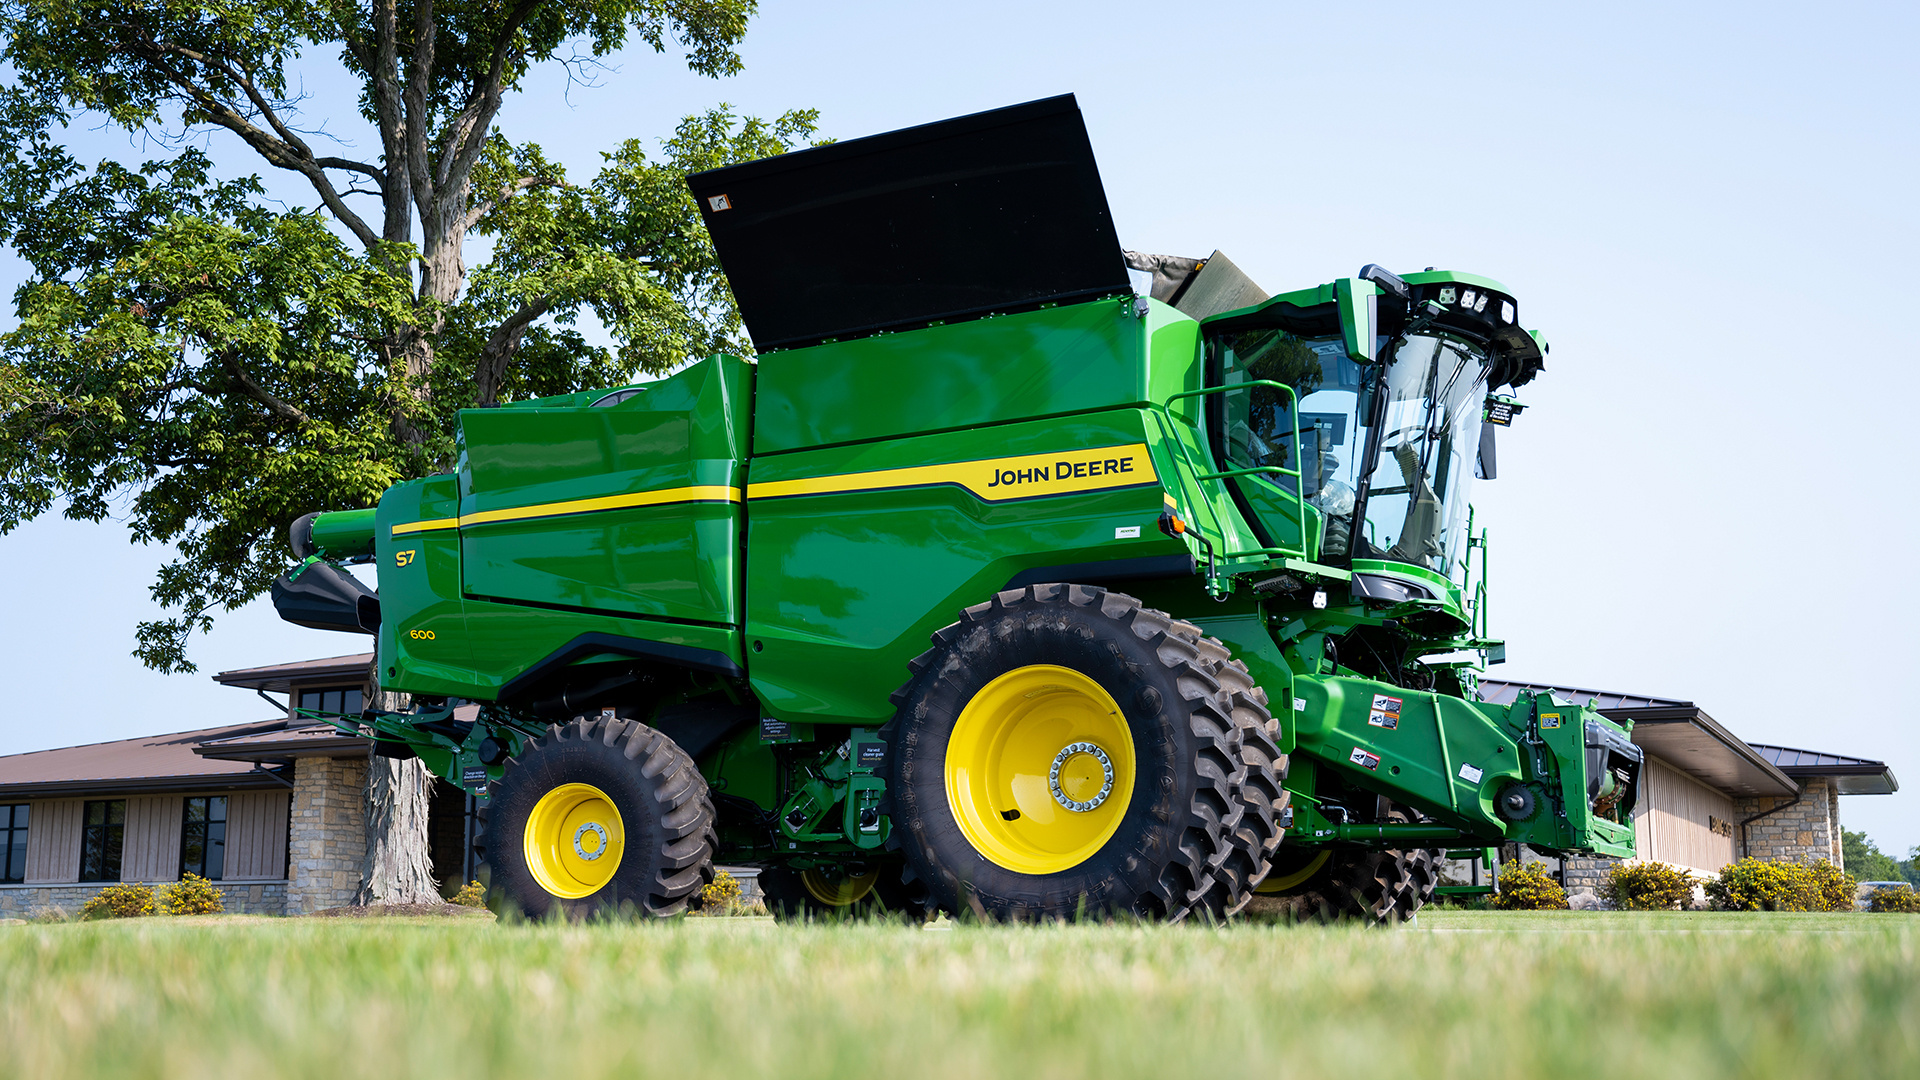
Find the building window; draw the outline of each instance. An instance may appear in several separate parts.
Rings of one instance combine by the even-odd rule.
[[[0,883],[19,883],[24,880],[29,804],[15,804],[11,805],[0,805]]]
[[[185,800],[181,869],[183,875],[190,872],[210,880],[221,880],[223,876],[225,831],[227,815],[227,797],[193,797]]]
[[[300,690],[298,697],[298,708],[329,713],[357,715],[364,709],[363,690],[359,687],[331,687]]]
[[[87,801],[84,806],[81,867],[78,879],[83,882],[99,882],[118,881],[121,875],[121,861],[126,805],[125,800]]]

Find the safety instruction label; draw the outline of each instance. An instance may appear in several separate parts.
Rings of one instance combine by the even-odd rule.
[[[1478,783],[1482,778],[1484,771],[1469,764],[1463,763],[1459,771],[1460,778],[1470,783]]]
[[[1539,727],[1544,730],[1558,729],[1561,725],[1561,714],[1557,713],[1541,713]]]
[[[1369,724],[1390,730],[1396,729],[1400,718],[1403,698],[1374,694],[1368,720]]]
[[[1370,753],[1362,748],[1356,747],[1350,755],[1350,761],[1369,770],[1376,770],[1382,759],[1378,756]]]

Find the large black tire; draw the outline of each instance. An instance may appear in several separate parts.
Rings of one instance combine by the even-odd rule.
[[[629,910],[658,918],[681,914],[714,877],[712,858],[718,846],[714,811],[704,778],[687,754],[671,739],[646,725],[623,719],[595,718],[553,726],[507,763],[504,776],[494,784],[479,847],[487,864],[490,895],[531,918],[557,914],[576,919],[603,912]],[[602,791],[618,811],[625,838],[624,850],[610,880],[592,894],[571,899],[547,891],[528,864],[524,837],[535,806],[549,793],[567,784],[587,784]]]
[[[809,872],[785,867],[766,867],[758,878],[768,910],[780,921],[829,921],[875,919],[897,919],[916,924],[925,922],[931,912],[924,888],[903,880],[903,866],[891,861],[870,865],[866,872],[874,875],[871,885],[843,903],[833,893],[842,876],[821,870],[812,871],[813,881],[808,880]]]
[[[1438,883],[1442,849],[1408,849],[1375,851],[1335,851],[1323,870],[1299,887],[1301,914],[1327,921],[1353,917],[1380,925],[1407,921],[1429,902]],[[1395,812],[1396,819],[1405,820],[1405,815]]]
[[[1242,742],[1242,759],[1248,767],[1238,794],[1247,811],[1233,834],[1236,864],[1249,889],[1228,914],[1237,914],[1254,895],[1252,889],[1267,877],[1285,831],[1281,824],[1291,796],[1283,785],[1289,770],[1289,757],[1278,749],[1279,723],[1270,713],[1267,693],[1254,683],[1244,663],[1234,659],[1222,641],[1200,635],[1196,627],[1193,635],[1204,655],[1217,662],[1216,671]]]
[[[1271,773],[1276,751],[1248,752],[1233,695],[1222,685],[1223,658],[1201,644],[1197,628],[1143,607],[1137,599],[1086,585],[1045,584],[1000,593],[933,635],[934,647],[910,663],[914,676],[894,697],[900,711],[886,727],[892,836],[938,907],[991,919],[1016,920],[1121,915],[1166,919],[1221,918],[1243,906],[1262,869],[1261,853],[1278,841],[1275,824],[1248,822],[1250,798],[1269,814],[1279,788]],[[946,750],[962,712],[982,689],[1004,674],[1039,665],[1066,668],[1097,684],[1118,706],[1133,748],[1136,780],[1115,831],[1091,856],[1057,871],[1026,874],[987,858],[963,832],[947,792]],[[1251,724],[1257,702],[1242,689]]]

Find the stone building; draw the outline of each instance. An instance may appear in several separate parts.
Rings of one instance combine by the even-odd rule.
[[[356,714],[361,709],[371,656],[359,655],[219,673],[215,680],[234,688],[287,695],[278,715],[259,722],[0,757],[0,917],[24,917],[49,908],[70,912],[112,883],[169,884],[189,871],[210,879],[225,894],[227,911],[295,915],[350,903],[360,885],[365,849],[365,791],[370,741],[298,715],[297,708]],[[472,803],[462,790],[437,782],[430,815],[435,872],[454,887],[474,872]]]
[[[1893,793],[1898,783],[1885,762],[1742,741],[1693,702],[1562,686],[1486,680],[1482,684],[1482,700],[1509,705],[1522,690],[1551,694],[1568,703],[1592,703],[1608,719],[1633,721],[1632,741],[1646,752],[1646,763],[1634,816],[1637,859],[1661,862],[1709,876],[1742,857],[1809,863],[1823,859],[1843,868],[1839,796]],[[1602,858],[1542,859],[1573,895],[1596,892],[1613,860]],[[1455,879],[1471,878],[1472,870],[1463,866],[1452,871]]]

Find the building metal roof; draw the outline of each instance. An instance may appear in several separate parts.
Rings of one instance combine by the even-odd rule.
[[[1691,706],[1692,702],[1685,700],[1634,695],[1554,684],[1530,683],[1483,678],[1480,683],[1480,696],[1483,701],[1503,705],[1511,705],[1521,691],[1549,692],[1568,702],[1582,705],[1595,702],[1595,707],[1603,710],[1625,708],[1670,708]]]
[[[1840,755],[1745,743],[1691,701],[1549,684],[1487,679],[1481,681],[1481,700],[1496,704],[1512,704],[1521,692],[1551,693],[1565,701],[1593,705],[1611,721],[1633,721],[1632,740],[1657,758],[1711,786],[1737,796],[1790,795],[1799,793],[1801,780],[1816,777],[1832,777],[1840,794],[1887,794],[1898,788],[1885,763]]]
[[[1897,780],[1884,762],[1861,758],[1764,744],[1751,744],[1753,749],[1770,760],[1787,775],[1796,778],[1827,777],[1832,779],[1839,794],[1890,794],[1898,790]]]
[[[293,685],[333,680],[365,683],[374,656],[370,652],[342,656],[227,671],[214,674],[214,680],[224,685],[286,693],[290,691]]]
[[[194,751],[208,739],[235,738],[284,726],[284,719],[264,723],[233,725],[16,754],[0,757],[0,799],[47,798],[94,793],[136,793],[208,790],[286,786],[288,779],[245,762],[208,759]]]
[[[1677,707],[1601,708],[1602,715],[1617,722],[1632,721],[1631,739],[1653,756],[1719,790],[1741,797],[1797,795],[1801,785],[1699,708],[1690,704]]]

